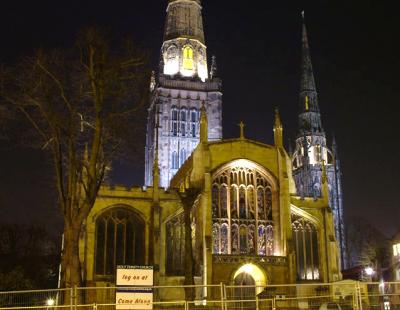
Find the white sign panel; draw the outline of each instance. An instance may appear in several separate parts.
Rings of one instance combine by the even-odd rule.
[[[122,266],[117,266],[116,279],[116,286],[153,286],[153,266]]]
[[[139,309],[143,310],[152,309],[153,304],[153,296],[152,289],[140,288],[141,289],[118,290],[116,293],[116,309]]]

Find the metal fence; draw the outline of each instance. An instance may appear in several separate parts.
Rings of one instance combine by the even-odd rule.
[[[311,309],[320,310],[337,309],[344,310],[349,309],[364,310],[369,309],[393,310],[400,309],[400,282],[387,282],[373,283],[349,281],[342,281],[334,283],[317,283],[284,285],[250,286],[211,285],[207,286],[196,285],[192,286],[152,286],[153,298],[151,305],[153,309],[168,310],[209,310],[226,310],[231,309],[235,310],[282,309]],[[58,309],[79,310],[101,310],[122,309],[120,304],[116,304],[116,287],[81,287],[77,288],[48,290],[0,292],[0,310],[25,309],[39,309],[54,310]],[[185,294],[190,291],[194,300],[185,300]],[[125,309],[129,309],[129,306],[125,305]]]

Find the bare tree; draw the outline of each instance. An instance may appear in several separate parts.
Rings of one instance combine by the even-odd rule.
[[[147,95],[145,84],[148,80],[147,57],[128,41],[122,44],[112,41],[102,32],[96,29],[90,28],[81,32],[74,47],[68,50],[40,51],[33,56],[24,58],[21,62],[4,70],[2,74],[1,101],[22,114],[39,137],[40,147],[50,152],[53,162],[55,181],[59,204],[64,220],[64,252],[62,258],[63,286],[82,285],[81,268],[79,258],[79,239],[82,226],[93,206],[108,169],[114,159],[120,156],[138,141],[136,133],[139,125]],[[138,152],[134,147],[132,153]]]
[[[350,259],[351,266],[355,266],[372,267],[375,271],[374,279],[375,277],[378,281],[385,270],[387,270],[390,265],[390,243],[388,238],[384,236],[381,232],[374,227],[363,218],[354,217],[349,219],[347,227],[348,256]]]

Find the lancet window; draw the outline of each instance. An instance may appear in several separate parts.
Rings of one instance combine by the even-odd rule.
[[[213,254],[231,254],[236,255],[240,254],[255,255],[273,255],[274,243],[274,226],[272,214],[273,212],[273,194],[272,187],[264,173],[253,167],[241,167],[234,166],[225,169],[214,176],[211,194],[212,198],[213,236]]]
[[[95,273],[97,277],[114,277],[117,265],[142,265],[144,262],[144,222],[136,213],[121,207],[117,207],[105,212],[98,217],[96,221],[96,237],[95,260]]]
[[[192,64],[194,63],[193,58],[193,51],[192,47],[188,46],[185,46],[183,49],[183,69],[188,70],[193,70],[194,65]]]
[[[317,280],[320,278],[319,273],[319,262],[318,239],[318,233],[317,229],[313,223],[307,219],[294,214],[291,215],[292,224],[293,241],[296,255],[297,276],[299,280]]]

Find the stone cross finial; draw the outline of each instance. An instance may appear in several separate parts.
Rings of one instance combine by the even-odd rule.
[[[242,120],[239,124],[240,130],[240,139],[244,139],[244,129],[245,125]]]

